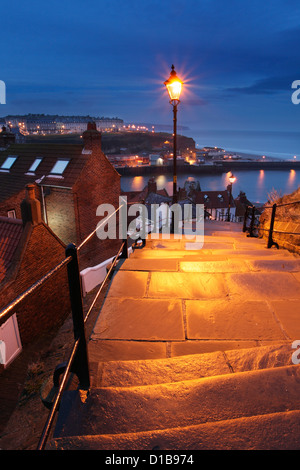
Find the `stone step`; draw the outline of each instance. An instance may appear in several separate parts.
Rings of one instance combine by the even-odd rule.
[[[137,250],[129,257],[136,259],[182,259],[199,260],[203,259],[207,260],[220,259],[231,259],[235,258],[250,259],[256,258],[263,259],[265,258],[270,259],[299,259],[297,256],[285,250],[269,250],[261,248],[257,249],[245,249],[244,247],[239,249],[228,249],[224,248],[214,249],[186,250],[159,250],[149,249]]]
[[[209,249],[231,249],[237,247],[254,249],[254,247],[260,248],[267,248],[267,242],[261,239],[257,239],[241,237],[234,238],[234,237],[204,235],[203,237],[198,236],[195,240],[183,239],[176,240],[162,239],[152,239],[146,241],[146,245],[143,250],[148,249],[171,250],[178,249],[185,250],[196,249],[194,250]]]
[[[300,434],[296,431],[300,425],[300,411],[293,411],[281,412],[240,418],[197,425],[160,430],[123,434],[94,435],[63,437],[57,437],[50,442],[47,449],[54,450],[127,450],[135,451],[142,450],[149,451],[149,463],[154,464],[158,462],[156,455],[163,451],[185,451],[181,453],[186,455],[186,451],[200,450],[300,450]],[[187,454],[186,459],[191,456]],[[119,459],[118,464],[122,463]],[[148,458],[144,456],[140,458]]]
[[[160,383],[169,383],[190,380],[213,376],[229,374],[274,367],[280,367],[292,365],[292,355],[291,342],[284,344],[277,344],[255,348],[223,351],[217,351],[212,353],[198,354],[161,359],[149,360],[113,361],[94,363],[90,366],[93,372],[92,387],[126,387],[159,384]]]
[[[276,258],[254,259],[245,260],[241,257],[232,259],[215,259],[211,257],[199,260],[188,258],[188,261],[183,261],[179,259],[171,258],[131,258],[131,257],[119,263],[119,269],[123,271],[165,271],[169,272],[173,271],[194,272],[220,272],[224,273],[235,272],[265,271],[268,272],[272,271],[277,272],[300,272],[300,259],[284,258]]]
[[[256,416],[300,410],[300,396],[299,392],[300,370],[298,365],[282,367],[209,377],[181,382],[132,387],[112,387],[91,389],[86,399],[81,399],[79,391],[69,391],[64,393],[56,426],[54,437],[135,433],[163,430],[180,427],[195,426],[205,423],[240,419]]]

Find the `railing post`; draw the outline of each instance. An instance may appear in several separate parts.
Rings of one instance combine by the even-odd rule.
[[[253,206],[252,209],[251,220],[249,233],[249,237],[253,237],[253,231],[255,216],[255,206]]]
[[[243,228],[243,232],[246,232],[247,228],[247,222],[249,207],[247,204],[244,216]]]
[[[278,247],[276,248],[279,248],[277,243],[273,241],[273,237],[272,239],[273,234],[274,224],[276,212],[277,205],[274,202],[272,209],[271,219],[270,224],[267,249],[268,248],[270,248],[274,245]]]
[[[128,257],[128,237],[123,240],[123,247],[120,257],[122,259],[127,259]]]
[[[81,389],[88,390],[90,387],[90,379],[88,358],[84,324],[84,318],[82,298],[81,284],[77,252],[77,247],[73,244],[69,244],[66,249],[66,255],[67,257],[71,256],[72,258],[67,267],[69,286],[69,291],[71,304],[74,333],[74,339],[79,341],[78,346],[71,369],[77,376],[79,380]]]

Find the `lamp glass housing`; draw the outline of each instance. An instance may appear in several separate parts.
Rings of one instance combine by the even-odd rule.
[[[179,102],[182,89],[183,82],[178,78],[175,70],[174,69],[174,65],[172,65],[172,69],[170,75],[170,77],[164,83],[166,87],[171,101]]]

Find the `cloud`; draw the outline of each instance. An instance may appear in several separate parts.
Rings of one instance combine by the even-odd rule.
[[[223,91],[235,94],[260,95],[269,95],[276,94],[282,92],[290,92],[292,82],[298,77],[292,77],[274,76],[276,77],[271,77],[257,80],[250,85],[238,87],[233,87],[227,88]]]

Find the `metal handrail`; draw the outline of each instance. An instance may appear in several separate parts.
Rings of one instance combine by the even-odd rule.
[[[111,214],[101,223],[97,225],[96,229],[95,229],[79,244],[77,248],[78,251],[88,242],[99,229],[102,225],[107,223],[109,219],[119,211],[124,205],[125,204],[122,204]]]
[[[0,311],[0,321],[6,320],[9,315],[22,301],[39,288],[66,265],[68,269],[68,275],[70,296],[73,319],[74,343],[68,360],[58,373],[62,378],[53,402],[38,445],[37,450],[43,450],[45,446],[58,406],[63,391],[66,385],[68,376],[70,372],[74,372],[79,378],[79,384],[82,389],[88,389],[90,384],[84,326],[106,282],[119,259],[128,257],[128,235],[123,241],[106,275],[99,288],[87,313],[84,318],[83,312],[80,276],[78,261],[78,253],[82,246],[86,244],[103,224],[106,224],[110,217],[119,211],[123,205],[120,205],[116,210],[93,230],[83,241],[77,248],[74,244],[68,245],[66,249],[66,257],[45,275],[37,281]]]
[[[274,229],[275,218],[276,214],[276,209],[279,207],[283,207],[292,205],[300,203],[300,200],[290,202],[278,204],[275,203],[271,206],[264,206],[264,209],[272,209],[270,224],[270,228],[265,228],[257,227],[258,230],[265,231],[269,233],[268,237],[268,241],[267,248],[271,248],[274,244],[279,249],[279,245],[273,239],[273,233],[292,235],[299,236],[300,234],[299,232],[289,232],[281,230]],[[253,236],[253,231],[255,215],[255,205],[252,206],[246,206],[246,210],[244,216],[243,232],[249,231],[249,236]],[[252,214],[250,228],[247,228],[247,224],[248,212],[250,207],[252,208]]]
[[[45,275],[33,284],[26,290],[18,296],[4,308],[0,310],[0,321],[6,318],[17,305],[36,290],[54,274],[60,270],[64,266],[72,260],[71,255],[63,260]],[[89,234],[77,248],[78,251],[96,232],[102,225],[107,223],[111,216],[118,212],[123,205],[121,205],[107,218],[94,230]]]
[[[36,290],[53,275],[59,271],[63,267],[71,261],[71,257],[67,257],[61,262],[57,265],[45,275],[26,290],[12,301],[6,307],[0,311],[0,321],[6,318],[11,311],[22,301],[29,295],[33,293]]]
[[[296,200],[298,201],[293,201],[286,203],[277,204],[276,203],[277,207],[281,207],[295,204],[300,203],[300,200]],[[273,205],[269,206],[264,206],[264,210],[265,209],[273,208]]]
[[[69,374],[72,370],[72,366],[76,358],[80,343],[80,338],[76,338],[68,361],[64,366],[64,371],[62,376],[61,383],[58,389],[49,414],[42,433],[41,437],[36,450],[42,450],[45,448],[46,442],[50,432],[51,427],[53,423],[56,412],[57,412],[59,403],[67,382],[67,378]],[[108,279],[117,262],[122,254],[125,258],[127,253],[124,253],[124,246],[127,251],[127,239],[123,241],[123,242],[107,273],[107,274],[96,294],[92,303],[83,321],[84,325],[87,320],[89,315],[99,296],[107,279]]]

